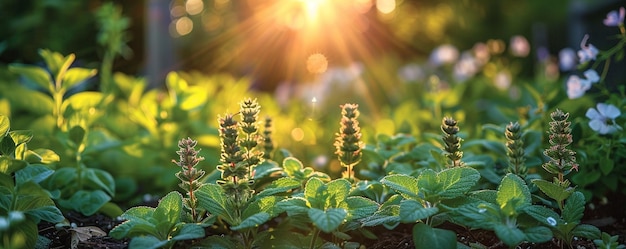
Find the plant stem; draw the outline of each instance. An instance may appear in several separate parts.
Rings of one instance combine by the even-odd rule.
[[[314,235],[312,239],[310,244],[309,249],[314,249],[315,247],[315,243],[318,236],[319,236],[320,230],[315,227],[313,231]]]

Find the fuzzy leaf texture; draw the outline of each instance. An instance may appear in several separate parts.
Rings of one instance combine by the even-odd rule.
[[[480,178],[480,173],[475,169],[468,167],[458,167],[454,168],[450,168],[438,173],[437,177],[439,182],[442,186],[442,192],[437,194],[443,199],[450,199],[455,198],[461,196],[468,191],[477,183]]]
[[[334,208],[323,210],[315,208],[308,209],[308,215],[311,220],[316,227],[323,231],[327,233],[331,232],[337,229],[343,222],[347,215],[346,209],[340,208]]]
[[[584,195],[580,192],[576,191],[567,199],[562,213],[562,217],[565,222],[570,223],[579,223],[583,216],[585,208],[585,199]]]
[[[503,178],[497,191],[497,195],[496,199],[499,205],[502,207],[508,203],[513,199],[517,199],[521,202],[517,203],[519,208],[531,204],[531,197],[530,192],[524,181],[519,176],[509,173]]]
[[[437,213],[440,210],[436,207],[425,207],[419,202],[415,200],[402,200],[400,206],[400,211],[399,215],[402,222],[413,223],[423,219],[425,219]]]
[[[453,231],[442,229],[437,228],[433,228],[423,223],[417,223],[413,228],[412,232],[414,243],[416,249],[424,249],[445,248],[449,249],[453,248],[457,248],[457,242],[456,235]]]
[[[384,177],[381,181],[381,183],[391,188],[406,198],[419,199],[418,192],[418,180],[412,176],[406,175],[399,174],[395,175],[389,175]]]
[[[232,224],[234,223],[234,219],[229,210],[233,210],[228,204],[227,198],[222,187],[216,184],[206,184],[198,189],[196,193],[195,193],[198,200],[198,207],[207,210],[211,214],[216,215],[224,219],[227,223]]]
[[[574,191],[574,189],[565,187],[558,184],[541,179],[535,179],[531,181],[545,194],[549,197],[560,203],[561,202],[569,197]]]

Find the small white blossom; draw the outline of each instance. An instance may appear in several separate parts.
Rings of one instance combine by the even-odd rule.
[[[583,96],[586,91],[591,88],[591,83],[590,81],[586,79],[582,79],[579,77],[575,75],[571,75],[568,79],[566,84],[567,86],[567,94],[569,99],[575,99]]]
[[[579,62],[582,64],[592,60],[595,60],[598,53],[599,52],[597,48],[591,44],[586,44],[589,37],[588,35],[585,35],[582,40],[581,43],[581,48],[582,49],[577,52],[579,58]]]
[[[431,63],[435,66],[439,66],[445,64],[449,64],[454,62],[458,59],[459,55],[459,52],[457,48],[452,45],[448,44],[444,44],[436,48],[432,52],[429,59],[430,63]]]
[[[596,107],[598,109],[591,108],[587,110],[586,115],[590,120],[589,123],[590,128],[600,134],[611,134],[623,129],[615,123],[615,118],[621,115],[620,111],[616,106],[609,104],[602,103],[598,103]]]

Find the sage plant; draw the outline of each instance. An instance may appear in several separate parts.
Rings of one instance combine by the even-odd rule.
[[[353,166],[357,164],[361,161],[362,153],[363,143],[360,139],[361,135],[359,124],[357,119],[359,115],[358,104],[352,104],[348,103],[341,106],[342,110],[341,114],[342,116],[340,123],[340,128],[339,133],[336,133],[336,139],[334,144],[336,148],[336,154],[342,166],[348,168],[345,177],[350,180],[354,174],[352,170]]]
[[[442,121],[441,130],[443,131],[444,153],[447,158],[451,160],[452,163],[446,167],[458,167],[463,165],[462,159],[463,153],[460,149],[462,139],[456,135],[459,131],[457,124],[459,123],[451,117],[445,117]]]
[[[264,125],[263,138],[263,146],[264,150],[263,157],[265,159],[271,159],[271,154],[274,149],[274,147],[273,142],[271,137],[272,133],[272,118],[268,116],[265,119]]]
[[[508,171],[519,176],[523,178],[527,175],[527,169],[525,165],[525,153],[523,145],[522,136],[521,125],[517,122],[511,122],[506,126],[505,135],[507,142],[506,141],[507,154],[509,161],[509,167]]]
[[[205,171],[197,168],[197,164],[205,158],[198,156],[199,150],[195,150],[195,146],[197,145],[197,141],[190,138],[185,139],[181,139],[178,143],[179,150],[176,152],[179,156],[179,161],[172,160],[172,162],[181,167],[181,171],[176,173],[175,175],[181,182],[179,185],[183,190],[187,192],[188,198],[184,198],[183,201],[184,206],[189,210],[193,221],[197,221],[199,217],[197,210],[197,200],[194,194],[194,192],[200,188],[204,184],[198,180],[205,175]]]

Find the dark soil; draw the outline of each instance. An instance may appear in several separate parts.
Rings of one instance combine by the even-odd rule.
[[[587,206],[582,222],[596,226],[602,231],[614,235],[619,235],[619,244],[626,244],[626,198],[620,194],[601,200],[595,200]],[[387,230],[381,227],[372,228],[372,232],[378,236],[378,240],[366,240],[360,242],[368,248],[381,249],[397,249],[414,248],[412,236],[412,224],[403,224],[392,230]],[[490,248],[494,249],[507,248],[495,235],[492,231],[478,230],[472,230],[450,223],[445,223],[439,227],[457,232],[457,241],[467,245],[481,245],[485,248]],[[78,227],[96,226],[107,233],[115,226],[121,222],[99,214],[87,217],[71,212],[65,214],[67,219]],[[57,229],[53,224],[42,222],[39,226],[40,235],[47,237],[52,241],[48,248],[70,248],[72,231],[65,228]],[[119,249],[128,248],[128,240],[116,240],[107,236],[93,237],[79,243],[77,248],[112,249]],[[559,242],[555,240],[540,244],[523,243],[516,248],[560,248]],[[573,242],[573,248],[596,248],[592,241],[578,239]]]

